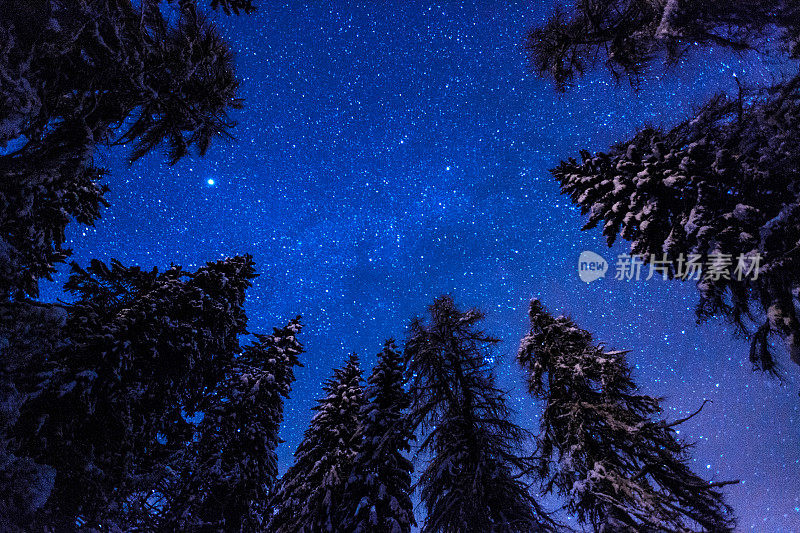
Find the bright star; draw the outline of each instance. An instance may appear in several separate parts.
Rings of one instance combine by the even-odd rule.
[[[208,178],[207,183],[209,186],[213,186],[215,183],[214,179],[209,179]]]

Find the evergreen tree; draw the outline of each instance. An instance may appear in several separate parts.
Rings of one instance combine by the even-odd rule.
[[[354,461],[358,453],[358,443],[355,437],[359,427],[359,415],[364,404],[362,385],[362,374],[357,357],[352,355],[343,367],[335,370],[333,376],[326,381],[323,388],[325,395],[314,408],[316,412],[295,454],[295,463],[281,479],[272,500],[274,509],[266,530],[276,533],[310,533],[342,531],[339,512],[345,484],[352,470]]]
[[[581,152],[581,161],[570,159],[551,171],[566,194],[590,216],[584,230],[601,224],[610,246],[618,235],[631,242],[631,253],[640,255],[652,265],[666,266],[669,276],[686,279],[688,260],[705,267],[697,283],[700,295],[696,313],[701,321],[720,315],[731,322],[739,335],[751,336],[750,358],[755,368],[776,373],[777,364],[770,348],[770,336],[775,334],[785,339],[791,358],[800,365],[800,321],[796,311],[800,286],[800,183],[795,170],[800,162],[800,149],[795,141],[800,133],[800,74],[760,91],[741,89],[738,98],[718,95],[687,120],[668,130],[646,127],[631,140],[614,145],[608,153]],[[767,40],[779,42],[793,59],[800,59],[800,4],[788,1],[769,2],[751,1],[716,3],[673,0],[666,2],[643,0],[579,1],[570,17],[559,10],[546,25],[531,32],[528,44],[536,71],[554,77],[560,87],[601,58],[616,75],[630,75],[635,83],[643,69],[661,52],[676,60],[688,46],[711,45],[740,50],[761,48]]]
[[[411,478],[414,466],[404,453],[410,451],[410,442],[413,438],[413,432],[408,422],[409,394],[405,389],[404,360],[393,341],[388,340],[378,357],[378,361],[369,378],[365,390],[365,403],[359,416],[361,426],[355,440],[360,443],[360,450],[354,462],[354,467],[346,484],[343,502],[340,507],[343,517],[341,530],[356,533],[369,533],[375,531],[391,533],[410,533],[411,527],[416,524],[413,513]]]
[[[792,58],[800,58],[800,7],[792,0],[739,0],[725,3],[689,0],[575,0],[572,6],[566,8],[560,3],[544,25],[530,30],[526,44],[533,67],[538,73],[553,78],[560,90],[590,68],[602,62],[615,78],[628,77],[632,83],[638,84],[648,64],[660,56],[674,63],[694,46],[713,46],[738,51],[764,49],[769,41],[780,41]]]
[[[800,93],[790,97],[797,101],[790,106],[777,102],[740,109],[737,103],[721,97],[709,103],[699,115],[668,132],[652,128],[641,131],[632,141],[613,147],[608,154],[583,152],[581,162],[570,159],[552,171],[566,193],[590,216],[584,230],[601,224],[610,246],[619,234],[631,242],[631,252],[649,261],[668,266],[668,276],[696,280],[700,296],[696,314],[701,321],[720,314],[730,320],[742,335],[755,330],[749,355],[755,369],[776,372],[776,362],[769,343],[770,332],[784,336],[793,360],[800,364],[800,322],[797,317],[795,292],[800,286],[797,234],[800,230],[800,185],[791,168],[800,162],[800,152],[790,140],[799,134]],[[763,147],[777,143],[786,146],[779,160],[764,158]],[[703,267],[702,274],[693,275],[689,270],[689,260]],[[722,267],[716,275],[713,264]]]
[[[304,351],[296,336],[301,329],[299,317],[281,329],[275,329],[272,335],[256,335],[257,341],[245,348],[242,354],[235,359],[210,401],[211,405],[199,423],[197,442],[189,448],[190,458],[181,472],[178,487],[173,487],[163,495],[165,504],[158,514],[158,528],[165,531],[205,531],[212,529],[249,532],[262,530],[269,515],[268,498],[278,474],[276,448],[280,441],[278,434],[283,417],[284,398],[288,398],[294,378],[293,367],[300,364],[297,356]]]
[[[146,271],[112,262],[111,267],[95,260],[86,271],[76,266],[67,286],[79,299],[69,306],[62,337],[53,352],[44,354],[40,363],[16,374],[15,384],[25,400],[9,433],[13,454],[56,469],[53,489],[37,520],[43,525],[69,531],[79,519],[91,527],[123,527],[128,517],[125,499],[151,485],[154,471],[160,471],[171,456],[190,442],[194,428],[184,415],[206,411],[239,350],[238,336],[245,333],[246,319],[243,308],[245,293],[255,275],[252,259],[248,256],[208,263],[192,274],[174,266],[164,272]]]
[[[135,159],[164,144],[172,164],[195,148],[204,154],[214,136],[225,135],[232,123],[226,116],[229,109],[241,107],[229,49],[208,19],[197,13],[195,0],[168,2],[122,0],[77,1],[37,0],[26,2],[0,0],[0,148],[0,173],[5,177],[0,188],[0,300],[38,295],[38,278],[50,278],[56,263],[63,262],[70,252],[64,246],[66,225],[72,220],[91,226],[99,217],[107,187],[101,183],[105,170],[93,164],[97,148],[128,142],[134,146],[131,158]],[[212,0],[212,5],[228,12],[252,11],[250,0]]]
[[[241,107],[229,49],[193,0],[133,1],[0,0],[0,172],[4,177],[0,186],[0,423],[0,529],[74,529],[77,523],[114,528],[131,519],[133,496],[169,468],[168,461],[183,449],[194,429],[182,413],[207,407],[238,348],[237,336],[244,331],[243,292],[253,274],[249,256],[210,264],[191,275],[175,267],[162,274],[97,261],[86,271],[77,268],[67,287],[78,294],[79,302],[70,306],[41,304],[24,299],[38,294],[38,279],[48,278],[70,253],[64,246],[66,225],[72,220],[92,226],[105,202],[104,170],[94,164],[96,149],[130,142],[134,160],[164,144],[172,164],[195,148],[203,155],[214,136],[225,135],[232,124],[226,112]],[[251,0],[211,0],[211,7],[228,13],[253,12]]]
[[[14,450],[14,444],[8,435],[9,431],[18,421],[25,396],[16,383],[16,377],[27,372],[34,363],[41,362],[43,357],[62,348],[62,329],[65,324],[66,312],[62,307],[25,302],[0,303],[0,531],[25,531],[50,496],[56,471],[50,466],[37,463],[29,457],[17,455]]]
[[[625,352],[608,352],[594,342],[590,333],[579,328],[567,317],[553,318],[537,299],[530,306],[531,331],[521,342],[517,360],[526,373],[530,392],[546,404],[541,420],[539,475],[549,491],[555,490],[567,499],[567,510],[576,515],[579,521],[601,532],[650,532],[733,531],[733,516],[717,487],[728,483],[708,483],[689,469],[688,445],[677,438],[674,427],[685,420],[670,424],[660,418],[662,410],[658,399],[639,394],[625,359]]]
[[[418,483],[427,513],[423,528],[426,533],[507,532],[549,531],[552,524],[519,476],[527,462],[516,452],[526,433],[510,420],[510,412],[504,400],[504,393],[496,387],[493,373],[489,365],[489,347],[498,341],[477,328],[484,315],[476,310],[460,311],[450,296],[441,296],[429,307],[430,321],[413,320],[405,352],[411,378],[412,420],[421,427],[424,437],[419,452],[431,457]]]

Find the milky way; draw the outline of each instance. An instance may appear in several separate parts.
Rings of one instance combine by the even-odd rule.
[[[767,61],[707,50],[684,59],[674,71],[655,67],[638,92],[598,71],[562,96],[527,71],[521,45],[526,29],[544,19],[552,2],[435,3],[397,1],[362,4],[331,2],[315,7],[262,1],[260,12],[252,17],[220,18],[221,30],[235,51],[246,109],[236,114],[235,140],[218,142],[204,159],[190,158],[171,168],[152,155],[128,168],[121,151],[99,156],[110,168],[111,204],[96,228],[71,227],[69,239],[79,263],[94,257],[163,268],[174,262],[189,267],[228,255],[253,253],[262,274],[249,294],[250,331],[264,331],[302,313],[306,327],[301,337],[308,351],[287,409],[280,456],[283,472],[307,424],[322,380],[354,350],[369,368],[385,337],[404,338],[407,321],[441,293],[451,293],[462,306],[479,306],[487,312],[486,328],[505,341],[497,351],[498,371],[520,422],[535,429],[540,408],[525,395],[513,355],[525,330],[527,300],[538,296],[552,311],[568,313],[610,347],[630,349],[635,377],[646,393],[665,397],[665,415],[672,420],[695,410],[705,398],[714,402],[681,429],[681,436],[696,443],[693,468],[710,480],[742,479],[742,483],[725,489],[745,531],[800,531],[800,407],[798,371],[784,355],[785,382],[751,372],[746,345],[719,321],[697,327],[692,313],[697,293],[688,282],[599,280],[587,286],[577,278],[577,257],[583,249],[599,252],[610,261],[625,249],[624,243],[608,250],[598,230],[580,232],[584,219],[559,192],[546,170],[581,149],[602,150],[648,123],[671,125],[719,89],[734,90],[734,74],[752,86],[769,82],[777,69]],[[45,286],[45,298],[59,297],[57,284]]]

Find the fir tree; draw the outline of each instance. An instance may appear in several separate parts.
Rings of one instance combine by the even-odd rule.
[[[69,307],[58,348],[16,375],[15,383],[26,400],[19,409],[19,417],[9,432],[14,454],[56,469],[54,487],[37,520],[43,525],[68,530],[79,520],[92,527],[123,527],[128,519],[126,499],[152,484],[152,475],[191,440],[193,429],[185,414],[202,412],[212,407],[210,401],[239,350],[238,336],[245,333],[244,295],[255,275],[252,258],[245,256],[210,263],[190,274],[175,266],[164,272],[146,271],[112,262],[111,267],[94,260],[87,271],[76,266],[67,286],[79,299]]]
[[[498,341],[477,328],[484,315],[476,310],[460,311],[449,296],[438,297],[429,309],[430,321],[413,320],[405,352],[411,378],[412,420],[421,427],[424,437],[419,452],[430,457],[418,483],[427,513],[423,528],[426,533],[507,532],[549,531],[552,524],[518,475],[527,463],[517,452],[526,433],[510,420],[510,412],[504,400],[504,393],[496,387],[493,373],[489,365],[489,347]]]
[[[411,476],[414,466],[404,454],[410,451],[413,432],[408,422],[409,394],[405,389],[404,360],[393,341],[389,339],[378,357],[378,361],[369,378],[365,390],[365,403],[359,416],[360,426],[356,439],[361,446],[345,488],[345,495],[340,508],[343,517],[341,530],[356,533],[369,533],[375,531],[391,533],[409,533],[415,524],[411,494]]]
[[[165,505],[158,512],[158,529],[166,531],[205,531],[211,529],[246,532],[263,530],[269,515],[268,498],[278,474],[276,448],[280,441],[278,434],[283,417],[284,398],[288,398],[294,378],[294,366],[301,365],[297,357],[304,351],[296,336],[301,330],[299,317],[281,329],[275,329],[272,335],[257,335],[255,343],[247,346],[241,355],[235,358],[223,381],[214,394],[199,426],[197,442],[189,448],[190,458],[181,472],[177,487],[171,487],[163,495]]]
[[[362,375],[357,356],[351,355],[347,363],[341,368],[335,370],[333,376],[326,381],[323,388],[325,395],[314,408],[316,412],[295,454],[295,463],[281,479],[272,500],[274,509],[266,530],[277,533],[310,533],[342,531],[340,509],[345,484],[352,470],[354,461],[358,453],[358,443],[355,437],[359,427],[359,415],[364,404],[362,385]]]
[[[800,365],[800,320],[796,311],[800,286],[800,181],[795,170],[800,162],[800,149],[794,140],[800,135],[800,76],[796,75],[762,91],[742,89],[737,97],[717,95],[691,117],[668,130],[647,127],[629,141],[615,145],[606,153],[581,152],[581,160],[569,159],[551,171],[566,194],[590,216],[584,230],[601,224],[610,246],[619,236],[631,242],[631,254],[640,254],[647,263],[667,268],[668,276],[686,279],[689,260],[705,268],[697,281],[700,297],[696,313],[701,322],[718,315],[732,322],[738,334],[751,337],[750,358],[755,369],[776,373],[778,365],[770,348],[770,337],[776,335],[785,339],[792,360]],[[529,46],[537,72],[554,77],[560,87],[600,58],[618,75],[637,76],[661,52],[676,60],[688,45],[719,45],[736,50],[761,48],[765,40],[778,41],[793,59],[800,59],[800,6],[795,2],[710,2],[633,0],[579,2],[570,18],[560,11],[546,25],[531,32]]]
[[[733,531],[733,516],[717,487],[728,483],[708,483],[689,469],[688,445],[677,438],[674,427],[685,420],[669,424],[662,419],[659,399],[639,394],[625,359],[625,352],[608,352],[594,342],[592,336],[566,317],[553,318],[537,299],[530,306],[531,331],[521,342],[517,360],[526,373],[530,392],[546,404],[541,420],[539,474],[548,491],[557,491],[567,499],[567,510],[576,515],[579,521],[601,532],[706,531],[710,532]]]
[[[5,178],[0,188],[0,300],[38,295],[38,278],[50,278],[57,263],[64,261],[70,251],[64,247],[66,227],[71,220],[91,226],[99,217],[105,202],[104,169],[93,164],[98,148],[124,143],[133,145],[131,159],[136,159],[164,144],[171,164],[187,154],[192,147],[204,154],[214,136],[225,135],[232,124],[226,112],[240,106],[230,50],[208,19],[198,14],[194,0],[182,0],[172,7],[156,1],[76,1],[36,0],[29,2],[0,1],[0,147],[0,172]],[[250,0],[212,0],[212,5],[229,12],[252,11]]]

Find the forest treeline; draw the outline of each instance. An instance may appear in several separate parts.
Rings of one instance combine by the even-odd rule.
[[[658,399],[639,392],[623,351],[608,350],[568,317],[552,315],[538,299],[529,304],[530,328],[515,357],[541,424],[534,434],[518,425],[497,382],[492,347],[499,341],[483,330],[481,311],[461,308],[447,295],[438,298],[409,327],[403,343],[387,340],[366,378],[354,354],[327,379],[292,466],[280,475],[276,455],[283,415],[303,352],[300,317],[263,334],[248,332],[244,301],[258,268],[247,254],[208,263],[191,272],[175,265],[159,272],[115,261],[73,265],[64,289],[74,296],[69,303],[40,301],[38,286],[69,259],[65,233],[69,224],[93,225],[107,206],[106,169],[96,165],[97,152],[131,145],[130,161],[162,149],[169,164],[206,149],[235,126],[228,113],[243,106],[230,49],[206,11],[245,16],[255,9],[249,0],[101,0],[0,2],[0,474],[0,531],[138,531],[411,532],[523,532],[564,530],[563,512],[597,532],[732,531],[736,521],[720,490],[730,482],[703,479],[690,469],[690,444],[678,438],[675,428],[690,418],[666,421]],[[610,244],[619,236],[650,262],[696,256],[758,254],[762,262],[758,278],[698,280],[698,319],[722,316],[750,341],[750,359],[757,370],[780,372],[772,339],[784,338],[790,357],[799,364],[800,158],[800,74],[763,88],[740,87],[736,95],[719,94],[671,129],[648,127],[606,152],[566,160],[551,171],[565,193],[590,217],[585,230],[600,225]],[[651,62],[675,63],[692,50],[713,46],[737,51],[780,51],[792,69],[800,55],[800,7],[790,0],[715,3],[680,0],[583,0],[556,10],[546,23],[530,31],[526,44],[532,69],[564,90],[591,67],[604,64],[614,77],[642,85]]]

